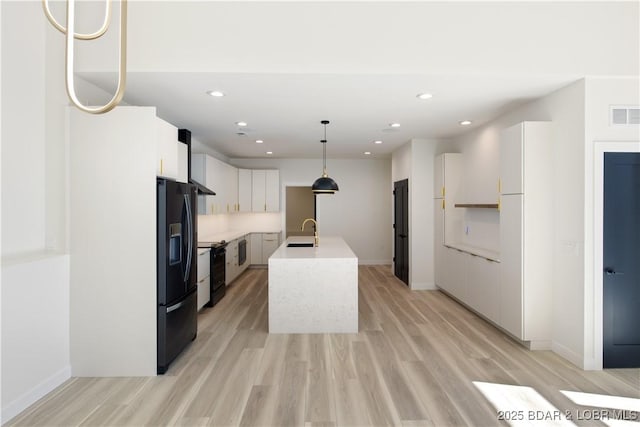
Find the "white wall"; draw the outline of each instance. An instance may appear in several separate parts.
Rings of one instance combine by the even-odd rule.
[[[69,351],[69,255],[49,256],[16,263],[4,263],[2,270],[2,422],[6,422],[69,378],[71,374]]]
[[[70,250],[71,260],[70,283],[70,351],[73,376],[152,376],[156,374],[157,299],[156,268],[156,132],[158,121],[154,107],[119,107],[105,115],[91,115],[69,107],[70,136]]]
[[[409,285],[412,290],[425,289],[435,289],[433,256],[434,245],[433,191],[434,165],[436,153],[447,151],[448,141],[443,141],[414,139],[392,153],[392,182],[404,179],[409,179]],[[393,198],[390,203],[393,207]]]
[[[41,19],[35,19],[36,14],[42,14],[42,7],[34,2],[24,3],[2,2],[3,13],[2,20],[2,49],[3,63],[2,86],[3,105],[12,107],[3,109],[2,148],[2,189],[3,211],[2,220],[3,238],[2,247],[3,255],[38,251],[45,247],[45,219],[46,215],[45,194],[45,105],[43,98],[45,91],[45,28]],[[23,227],[16,224],[28,225]]]
[[[486,197],[494,192],[497,167],[496,162],[499,158],[498,135],[500,130],[524,120],[551,120],[554,141],[553,154],[554,198],[552,208],[554,212],[553,275],[553,328],[552,347],[554,351],[581,367],[588,369],[598,368],[600,334],[597,313],[601,308],[594,281],[599,273],[594,271],[594,222],[602,216],[594,210],[594,141],[640,141],[639,127],[619,127],[609,125],[609,106],[614,105],[640,105],[640,88],[637,78],[591,78],[580,80],[545,97],[517,108],[492,122],[457,139],[455,143],[464,154],[466,174],[465,186],[469,191],[466,197],[473,198],[470,193],[482,194]],[[487,236],[487,245],[491,244],[491,237]]]
[[[64,254],[66,230],[66,173],[64,165],[64,122],[48,115],[56,108],[60,111],[66,102],[63,78],[58,79],[55,70],[63,66],[62,50],[56,63],[49,62],[53,53],[46,50],[48,33],[39,2],[4,2],[0,3],[2,13],[2,108],[2,297],[2,423],[12,417],[69,377],[69,257]]]
[[[537,121],[551,120],[554,143],[553,173],[554,177],[554,200],[553,204],[555,231],[554,249],[553,350],[576,364],[581,366],[583,321],[583,259],[580,252],[584,242],[584,199],[583,195],[584,169],[584,80],[580,80],[547,96],[519,107],[495,120],[456,139],[455,143],[463,154],[466,171],[463,182],[468,197],[474,198],[474,194],[480,195],[477,201],[490,200],[495,197],[499,168],[499,131],[524,120]],[[476,222],[471,224],[472,230],[481,227],[483,237],[475,240],[476,245],[490,248],[499,243],[498,226],[492,222],[481,224],[476,217]],[[474,217],[466,216],[467,221],[473,221]],[[491,235],[492,228],[496,231]]]
[[[282,221],[284,214],[279,212],[274,212],[270,213],[241,213],[227,214],[205,215],[198,215],[198,239],[202,241],[208,241],[215,236],[209,238],[209,236],[228,231],[259,232],[279,232],[283,230]]]
[[[582,366],[586,369],[601,369],[602,362],[602,264],[595,261],[601,258],[602,248],[594,243],[597,239],[595,233],[601,232],[602,216],[596,207],[596,200],[600,195],[596,194],[597,182],[603,180],[602,169],[596,167],[595,146],[597,142],[629,142],[628,151],[640,151],[640,125],[622,126],[610,124],[609,109],[612,105],[640,106],[640,78],[587,78],[586,83],[585,108],[586,127],[585,132],[585,176],[584,185],[585,207],[584,230],[585,234],[584,243],[584,353]]]
[[[352,160],[336,159],[327,159],[327,173],[338,183],[340,190],[333,195],[321,195],[317,197],[317,215],[319,236],[341,235],[352,249],[362,264],[387,264],[391,262],[391,219],[389,182],[391,178],[391,163],[389,159]],[[281,207],[286,206],[286,195],[284,189],[288,186],[309,186],[322,174],[322,162],[318,159],[230,159],[233,166],[255,169],[280,169]],[[284,214],[279,228],[285,229]]]

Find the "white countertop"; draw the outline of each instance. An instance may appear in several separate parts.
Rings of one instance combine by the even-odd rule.
[[[280,230],[271,230],[265,231],[253,230],[249,231],[241,230],[232,230],[223,232],[206,235],[198,235],[198,242],[219,242],[223,240],[228,242],[234,240],[251,233],[280,233]]]
[[[334,258],[345,259],[357,259],[356,255],[352,251],[343,238],[334,236],[319,236],[319,247],[287,247],[287,243],[293,243],[314,242],[313,236],[294,236],[287,238],[285,242],[271,255],[270,260],[297,259],[330,259]]]

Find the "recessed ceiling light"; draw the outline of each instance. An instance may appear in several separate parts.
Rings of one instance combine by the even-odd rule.
[[[225,95],[223,92],[215,90],[211,90],[213,91],[207,91],[206,93],[211,96],[214,97],[224,97]]]
[[[236,122],[236,125],[242,127],[248,126],[247,125],[247,123],[243,121],[238,121],[240,122]]]
[[[259,139],[255,141],[256,143],[261,144],[265,141]]]
[[[416,96],[416,97],[423,100],[429,99],[433,97],[433,95],[429,93],[421,93]]]
[[[401,126],[400,123],[391,123],[389,126],[393,128],[397,128]]]
[[[372,153],[368,151],[365,151],[364,153],[365,155],[369,155]]]
[[[463,126],[470,125],[472,122],[469,120],[462,120],[464,121],[460,121],[459,124]]]
[[[267,155],[271,155],[274,153],[271,151],[267,151],[266,153]]]
[[[377,140],[373,142],[376,144],[382,144],[382,141],[381,140]]]

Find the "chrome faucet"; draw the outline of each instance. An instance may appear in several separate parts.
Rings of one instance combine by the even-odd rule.
[[[305,224],[309,221],[313,222],[315,227],[314,228],[314,246],[317,247],[319,243],[319,239],[317,229],[318,231],[318,226],[316,221],[312,218],[308,218],[303,221],[301,228],[301,231],[304,231]]]

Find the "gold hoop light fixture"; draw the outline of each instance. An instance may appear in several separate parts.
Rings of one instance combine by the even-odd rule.
[[[90,114],[101,114],[112,110],[123,98],[126,82],[126,52],[127,30],[127,0],[120,0],[119,66],[118,83],[116,91],[111,100],[103,106],[91,107],[85,105],[80,102],[75,92],[74,73],[74,40],[93,40],[103,36],[110,26],[111,16],[111,0],[105,0],[104,20],[102,26],[95,33],[75,33],[75,0],[67,0],[66,14],[67,24],[66,28],[57,22],[50,11],[49,0],[42,0],[43,7],[45,15],[51,24],[59,31],[66,35],[65,52],[65,75],[66,89],[69,99],[79,109]]]

